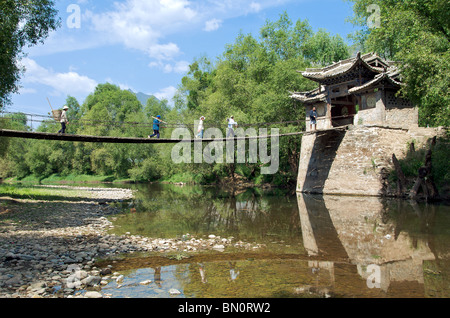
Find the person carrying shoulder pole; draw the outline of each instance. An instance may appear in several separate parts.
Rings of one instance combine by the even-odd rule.
[[[149,135],[148,138],[152,138],[156,136],[157,136],[157,139],[160,139],[160,123],[162,122],[161,117],[159,114],[156,118],[154,116],[153,127],[153,135]]]
[[[67,123],[68,125],[67,110],[69,109],[67,105],[66,104],[63,108],[63,110],[60,117],[61,128],[58,132],[58,133],[65,134],[66,126]]]

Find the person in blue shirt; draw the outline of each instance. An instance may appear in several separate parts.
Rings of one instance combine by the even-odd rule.
[[[316,130],[317,124],[317,119],[318,115],[317,114],[316,109],[314,106],[313,108],[310,112],[310,130],[312,130],[312,126],[314,125],[314,130]]]
[[[156,136],[157,136],[157,139],[160,139],[160,130],[161,116],[159,115],[154,119],[153,124],[153,135],[149,135],[148,138],[152,138]]]

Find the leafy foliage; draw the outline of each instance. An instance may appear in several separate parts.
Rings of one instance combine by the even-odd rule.
[[[5,104],[10,103],[9,94],[18,92],[19,87],[18,84],[21,74],[24,70],[16,63],[24,56],[23,49],[26,46],[32,46],[42,42],[48,36],[49,32],[59,27],[60,23],[57,17],[57,12],[54,8],[54,1],[48,0],[33,1],[31,0],[2,0],[0,3],[0,53],[0,110]]]
[[[294,24],[285,12],[275,22],[267,21],[261,29],[259,39],[251,35],[239,34],[234,43],[227,45],[222,55],[215,61],[202,57],[195,59],[181,82],[178,93],[174,99],[174,107],[170,107],[166,100],[160,101],[155,98],[148,99],[146,105],[142,105],[134,94],[109,83],[98,85],[81,106],[76,99],[69,96],[65,102],[69,107],[69,123],[67,132],[85,135],[133,137],[147,137],[152,130],[153,117],[160,114],[170,125],[162,129],[163,137],[170,137],[177,124],[189,128],[194,136],[195,122],[202,115],[206,117],[205,127],[220,128],[225,137],[227,124],[226,119],[233,115],[243,128],[270,128],[279,128],[281,133],[304,130],[304,107],[293,102],[288,92],[313,89],[315,84],[301,76],[298,72],[308,67],[325,64],[349,57],[349,49],[340,36],[332,36],[324,30],[314,33],[307,21],[298,21]],[[214,164],[203,163],[174,164],[171,158],[172,145],[142,145],[66,143],[42,141],[35,142],[21,141],[14,150],[10,148],[6,175],[22,177],[31,174],[44,178],[57,174],[66,175],[79,174],[113,176],[117,178],[139,181],[174,180],[207,183],[235,177],[235,173],[256,183],[270,182],[287,185],[295,182],[298,166],[301,138],[281,139],[279,173],[273,176],[260,175],[261,162],[252,163]],[[54,132],[59,129],[59,124],[49,120],[39,127],[39,131]],[[293,122],[288,125],[266,125],[261,123],[286,122]]]
[[[365,50],[372,50],[385,57],[402,63],[402,72],[403,80],[407,85],[401,92],[419,105],[420,125],[449,126],[450,120],[450,2],[446,0],[412,0],[408,1],[394,0],[351,0],[354,4],[353,8],[355,16],[351,20],[354,24],[363,27],[351,37]],[[380,6],[380,22],[379,27],[369,28],[367,22],[374,13],[367,9],[374,4]]]

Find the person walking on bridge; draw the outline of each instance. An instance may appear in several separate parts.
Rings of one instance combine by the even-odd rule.
[[[228,120],[228,129],[227,138],[229,137],[233,137],[235,136],[234,131],[234,126],[236,126],[237,128],[238,123],[234,121],[234,116],[231,116]]]
[[[204,135],[204,122],[205,118],[206,117],[202,116],[201,115],[198,127],[198,133],[196,137],[197,138],[198,138],[202,139]]]
[[[153,126],[153,135],[149,135],[148,138],[152,138],[156,136],[157,136],[157,139],[160,139],[160,123],[162,122],[161,117],[159,114],[155,119],[154,117]]]
[[[67,110],[69,109],[67,105],[66,104],[63,108],[63,110],[60,117],[61,128],[58,132],[58,133],[65,134],[66,129],[66,125],[70,122],[68,122],[67,114]]]

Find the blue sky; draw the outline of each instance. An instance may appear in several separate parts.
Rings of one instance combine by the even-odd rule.
[[[55,0],[63,26],[48,37],[44,44],[27,49],[28,56],[20,62],[28,69],[22,78],[20,93],[12,96],[13,104],[6,110],[45,115],[51,110],[46,98],[50,98],[53,108],[59,108],[63,106],[68,95],[76,97],[80,105],[98,84],[108,82],[124,88],[171,100],[190,63],[197,57],[206,56],[213,60],[223,52],[226,45],[234,42],[239,32],[257,35],[267,19],[275,22],[285,10],[293,22],[307,19],[315,31],[322,27],[332,34],[339,34],[345,39],[355,28],[345,20],[352,15],[351,3],[341,0],[250,0],[246,1],[228,0],[119,0],[115,1],[97,0]]]

